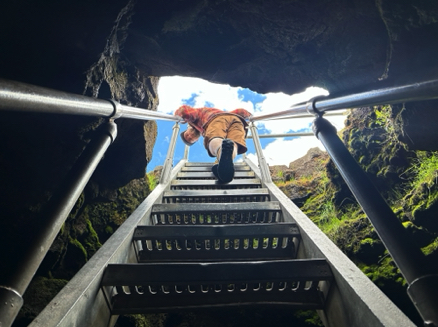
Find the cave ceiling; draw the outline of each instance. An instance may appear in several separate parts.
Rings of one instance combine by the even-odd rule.
[[[83,93],[86,71],[98,60],[106,45],[111,44],[110,52],[117,55],[127,69],[134,67],[136,71],[147,76],[169,76],[176,75],[198,77],[214,82],[246,87],[262,93],[280,91],[291,94],[313,85],[324,87],[332,93],[346,92],[413,82],[435,78],[438,68],[438,27],[438,3],[433,0],[376,1],[360,0],[270,0],[233,0],[101,1],[57,1],[33,2],[18,0],[4,4],[1,12],[2,20],[0,63],[0,77],[79,93]],[[108,39],[114,26],[117,31],[111,35],[115,43]]]

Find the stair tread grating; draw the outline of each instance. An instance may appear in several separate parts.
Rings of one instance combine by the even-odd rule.
[[[185,167],[211,167],[217,163],[214,162],[186,162]],[[249,167],[246,163],[242,162],[235,162],[234,165],[234,167]]]
[[[252,211],[256,212],[263,211],[275,212],[282,211],[279,202],[275,201],[271,201],[269,202],[264,202],[228,203],[194,203],[189,206],[182,204],[170,204],[166,203],[158,204],[153,205],[152,210],[152,214],[157,213],[181,213],[218,212],[247,212]]]
[[[231,183],[223,184],[215,180],[171,180],[171,189],[175,190],[192,189],[230,189],[253,188],[261,188],[261,181],[257,178],[252,178],[250,179],[244,178],[240,179],[235,179],[230,182]]]
[[[255,202],[233,203],[190,203],[190,206],[183,203],[171,203],[157,204],[152,207],[151,217],[154,225],[167,224],[183,225],[206,224],[234,224],[257,223],[263,223],[280,222],[282,219],[281,212],[281,208],[278,202],[270,201],[272,202]]]
[[[254,188],[252,189],[232,189],[200,190],[173,190],[164,192],[163,197],[163,202],[166,203],[213,203],[242,202],[262,202],[269,201],[270,196],[268,190],[265,188]]]
[[[275,224],[196,226],[138,226],[133,238],[136,243],[137,254],[140,262],[162,261],[184,261],[188,260],[195,261],[240,260],[264,260],[285,258],[290,259],[296,257],[296,250],[298,246],[300,234],[296,224],[286,223],[273,223]]]
[[[128,313],[153,312],[160,308],[166,311],[203,307],[233,306],[275,303],[301,308],[305,307],[316,308],[323,308],[323,295],[319,287],[321,282],[332,280],[331,270],[326,261],[320,258],[312,260],[284,260],[248,262],[190,263],[128,264],[110,265],[106,269],[101,285],[114,287],[110,302],[112,303],[114,313]]]
[[[217,179],[211,171],[209,172],[181,172],[177,174],[177,178],[178,180],[187,179]],[[255,176],[254,172],[250,171],[237,171],[234,176],[235,180],[237,178],[254,178]]]
[[[181,172],[211,172],[211,166],[191,166],[187,167],[186,165],[186,167],[182,167]],[[234,165],[235,170],[236,172],[251,171],[251,168],[248,166],[238,165]]]

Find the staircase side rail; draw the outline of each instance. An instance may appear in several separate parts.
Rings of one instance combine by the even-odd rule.
[[[354,108],[377,105],[382,103],[389,104],[434,99],[438,99],[438,80],[431,80],[423,82],[411,84],[403,86],[392,87],[339,97],[331,99],[317,97],[304,104],[299,104],[292,106],[286,110],[274,113],[256,116],[251,117],[250,121],[268,120],[283,117],[315,113],[315,111],[320,113],[333,110],[338,110],[348,108]]]
[[[376,327],[397,327],[401,326],[410,327],[415,326],[406,315],[397,308],[359,268],[308,218],[273,182],[263,184],[269,191],[272,200],[279,201],[283,211],[284,222],[292,222],[297,224],[301,233],[301,242],[299,252],[299,258],[325,258],[331,267],[334,277],[335,283],[331,285],[327,295],[325,311],[319,314],[326,327],[344,327],[359,326]],[[246,157],[245,161],[258,174],[256,165]]]
[[[4,79],[0,79],[0,110],[20,112],[28,112],[77,115],[102,117],[106,117],[115,119],[120,118],[128,118],[144,120],[156,120],[179,121],[182,119],[175,116],[144,109],[123,105],[113,100],[107,100],[94,98],[65,92]]]
[[[28,327],[52,327],[56,326],[75,327],[89,326],[98,327],[105,327],[114,325],[118,316],[111,317],[109,306],[100,285],[101,279],[107,265],[111,263],[136,262],[135,251],[132,244],[132,238],[136,227],[140,224],[151,224],[148,218],[153,205],[161,202],[164,191],[170,189],[170,182],[163,184],[159,184],[152,192],[94,255],[32,322]],[[172,171],[171,177],[174,178],[187,161],[182,159]]]

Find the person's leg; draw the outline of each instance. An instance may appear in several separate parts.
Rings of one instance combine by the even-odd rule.
[[[223,139],[221,138],[215,138],[209,141],[209,149],[210,153],[217,157],[219,157]],[[238,149],[238,146],[235,142],[234,144],[234,148],[232,156],[233,156],[233,160],[237,155]]]
[[[217,158],[220,158],[217,170],[218,172],[219,179],[226,183],[231,182],[234,177],[234,173],[235,171],[233,161],[237,154],[246,152],[247,148],[246,149],[245,139],[246,133],[242,121],[237,117],[233,115],[228,115],[230,116],[226,116],[226,131],[227,135],[222,144],[220,151],[223,153]]]
[[[241,119],[235,118],[231,125],[229,127],[227,131],[227,138],[232,140],[236,145],[236,155],[239,154],[245,153],[247,150],[245,139],[246,135],[246,132],[244,126],[240,120]]]
[[[225,183],[231,182],[233,180],[235,171],[233,161],[237,154],[244,153],[247,151],[245,140],[246,135],[244,126],[240,119],[234,116],[227,116],[227,138],[223,140],[221,147],[218,151],[219,153],[217,156],[219,160],[217,168],[217,175],[220,180]]]
[[[210,153],[214,156],[217,157],[217,154],[222,144],[222,142],[223,138],[216,137],[216,138],[211,139],[208,145]]]
[[[231,160],[229,157],[229,144],[230,140],[226,140],[221,138],[215,138],[210,140],[209,147],[209,152],[217,157],[215,164],[212,168],[212,172],[219,181],[224,182],[228,182],[232,180],[234,176],[234,168],[233,161],[237,154],[238,147],[236,143],[232,142],[233,149],[231,153]],[[221,158],[222,150],[223,146],[225,140],[225,155]],[[221,172],[222,178],[220,177],[219,172],[219,164],[221,161]]]
[[[218,157],[218,154],[220,154],[220,151],[223,139],[218,137],[217,138],[211,139],[209,143],[208,144],[208,149],[210,154],[216,157]],[[215,177],[220,181],[219,175],[218,172],[218,159],[216,159],[215,163],[212,167],[212,169],[211,169]]]
[[[208,126],[204,138],[204,144],[210,156],[217,156],[217,164],[212,167],[213,174],[222,182],[227,183],[231,182],[234,177],[234,168],[233,161],[237,154],[239,147],[234,141],[226,138],[228,132],[231,126],[235,125],[236,119],[242,126],[243,131],[243,126],[238,118],[233,115],[221,115],[212,120]]]
[[[223,139],[221,147],[218,150],[217,157],[218,161],[217,170],[219,180],[224,183],[228,183],[232,181],[234,177],[234,166],[233,161],[234,157],[233,155],[235,151],[236,145],[232,140],[228,139]]]

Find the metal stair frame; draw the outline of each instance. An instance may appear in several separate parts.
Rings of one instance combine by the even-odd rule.
[[[272,306],[276,305],[287,306],[294,308],[312,309],[323,308],[324,298],[318,285],[332,279],[331,272],[325,260],[295,260],[296,252],[282,255],[279,264],[288,266],[287,270],[274,267],[277,254],[273,253],[267,257],[258,255],[251,258],[234,257],[229,251],[235,251],[228,248],[219,258],[223,261],[193,263],[187,262],[184,256],[175,258],[175,253],[167,256],[162,253],[156,260],[149,258],[142,264],[120,265],[109,265],[103,278],[102,285],[115,287],[110,293],[106,293],[114,313],[166,312],[185,309],[254,305]],[[233,244],[233,236],[240,235],[238,244],[244,243],[240,236],[245,238],[259,229],[269,232],[268,234],[256,233],[258,242],[259,237],[268,236],[265,251],[269,251],[269,236],[288,237],[290,242],[297,248],[295,239],[299,239],[299,231],[295,224],[284,224],[279,203],[275,201],[267,202],[215,203],[191,203],[186,207],[179,204],[156,204],[152,210],[151,221],[155,222],[154,226],[139,226],[133,241],[139,241],[146,234],[150,234],[142,241],[154,243],[158,240],[157,251],[172,252],[175,246],[177,251],[183,252],[185,244],[174,245],[173,237],[184,236],[180,241],[186,240],[190,233],[195,236],[199,233],[195,231],[186,232],[181,229],[197,227],[210,230],[201,233],[201,237],[209,239],[209,248],[213,242],[210,237],[222,236]],[[159,219],[157,223],[154,213],[180,213],[185,211],[188,215],[202,213],[252,211],[257,215],[265,211],[279,212],[275,225],[266,221],[258,226],[239,222],[211,227],[209,222],[192,222],[188,225],[181,221],[161,224]],[[234,292],[230,290],[222,292],[215,289],[215,295],[201,299],[210,288],[218,284],[226,288],[235,283],[236,274],[246,269],[245,281],[252,275],[247,268],[254,268],[263,264],[258,260],[267,260],[264,274],[255,273],[248,283],[253,284],[271,282],[276,272],[282,271],[281,279],[274,283],[279,289],[274,291],[266,287],[267,292],[254,288],[252,297],[252,288]],[[229,267],[215,278],[213,272],[217,272],[220,267]],[[220,231],[228,228],[237,228],[229,234]],[[140,248],[153,247],[156,245],[143,243]],[[202,252],[204,243],[201,238],[198,250]],[[310,270],[302,270],[303,265],[306,261]],[[311,276],[315,274],[323,274],[314,280]],[[203,282],[198,276],[209,276]],[[261,185],[258,178],[257,188],[252,190],[259,190]],[[299,289],[292,285],[296,282],[301,285]],[[216,266],[209,272],[204,272],[211,266]],[[299,276],[300,280],[294,280],[292,276]],[[208,163],[202,163],[203,166],[212,166]],[[187,167],[198,163],[187,163]],[[168,229],[176,229],[171,234]],[[168,264],[163,263],[163,255]],[[273,297],[278,290],[278,298]],[[210,261],[215,258],[203,258]],[[242,278],[237,282],[242,284]],[[221,185],[213,184],[216,188]],[[214,251],[210,247],[207,251]],[[170,185],[175,185],[174,180]],[[308,278],[312,281],[309,285]],[[236,167],[242,166],[236,163]],[[280,281],[284,286],[280,287]],[[216,297],[218,303],[214,302]],[[189,285],[185,284],[190,280]]]
[[[284,221],[294,223],[299,226],[301,237],[300,246],[298,252],[298,259],[326,259],[331,267],[334,277],[334,281],[326,295],[326,306],[324,310],[318,310],[318,314],[326,327],[357,327],[364,326],[371,327],[386,326],[397,327],[401,326],[408,327],[416,327],[405,314],[399,310],[397,306],[365,275],[360,270],[302,211],[271,181],[267,182],[262,182],[262,187],[267,188],[270,194],[271,201],[278,201],[282,208]],[[260,169],[248,158],[243,159],[249,165],[258,177],[262,179]]]
[[[301,239],[298,255],[298,259],[326,259],[331,267],[335,282],[330,285],[330,290],[326,292],[326,308],[318,312],[325,326],[338,327],[363,326],[364,320],[369,327],[379,326],[408,327],[415,326],[320,230],[307,216],[303,213],[271,182],[262,182],[262,187],[268,189],[271,200],[280,202],[284,221],[298,224],[301,234]],[[152,205],[161,203],[165,191],[169,191],[171,182],[185,164],[187,160],[182,160],[172,171],[167,184],[159,184],[149,196],[134,212],[128,219],[50,303],[36,319],[28,327],[75,326],[94,326],[99,327],[113,326],[118,316],[111,316],[108,303],[103,291],[99,286],[105,268],[108,264],[137,262],[132,241],[135,229],[140,224],[146,225],[152,223],[148,218],[152,210]],[[260,169],[247,158],[243,159],[252,169],[257,177],[261,179]],[[128,256],[128,261],[124,260]]]

